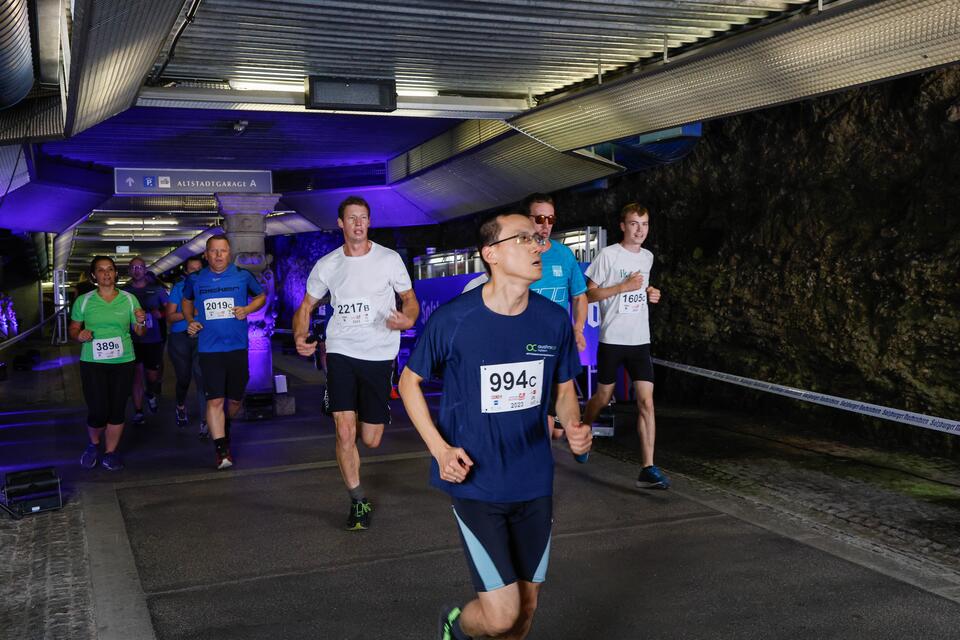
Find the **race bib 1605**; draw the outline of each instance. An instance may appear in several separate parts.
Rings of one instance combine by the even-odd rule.
[[[641,313],[642,308],[647,304],[646,294],[645,290],[636,290],[627,292],[620,294],[618,312],[622,314],[634,314]]]
[[[486,413],[497,413],[521,410],[540,405],[543,397],[542,389],[544,360],[540,359],[495,365],[480,366],[481,382],[481,412]]]

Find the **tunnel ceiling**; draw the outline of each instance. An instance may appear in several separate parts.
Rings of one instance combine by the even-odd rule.
[[[697,42],[806,2],[802,0],[768,1],[564,0],[458,0],[384,0],[369,2],[330,0],[203,0],[191,25],[185,31],[163,75],[170,77],[301,83],[305,74],[396,79],[399,89],[427,89],[455,95],[543,95],[596,76],[599,64],[604,71],[626,66],[661,53],[665,42],[675,48]]]
[[[374,116],[361,117],[342,114],[314,113],[284,113],[133,107],[69,139],[38,144],[39,151],[45,155],[111,167],[203,168],[285,170],[383,163],[411,147],[456,125],[460,120]]]
[[[507,203],[523,192],[568,187],[621,171],[623,167],[579,151],[608,141],[917,72],[960,59],[960,9],[954,0],[782,0],[384,0],[373,2],[330,0],[109,0],[38,1],[38,34],[60,34],[60,87],[39,83],[22,103],[0,113],[0,172],[18,176],[0,202],[0,228],[62,232],[77,222],[77,208],[112,197],[112,167],[272,169],[275,190],[313,224],[329,225],[331,203],[344,193],[358,191],[391,208],[390,225],[431,223]],[[303,80],[307,74],[396,81],[398,109],[388,115],[305,110]],[[50,70],[52,39],[44,36],[40,58]],[[459,199],[467,185],[484,197]]]

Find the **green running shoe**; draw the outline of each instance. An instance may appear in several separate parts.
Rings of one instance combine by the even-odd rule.
[[[373,506],[366,498],[359,501],[352,501],[351,504],[346,529],[351,531],[364,530],[368,529],[370,525]]]
[[[455,607],[441,614],[439,626],[439,640],[457,640],[453,633],[453,626],[455,622],[459,617],[461,613],[461,609],[459,607]]]

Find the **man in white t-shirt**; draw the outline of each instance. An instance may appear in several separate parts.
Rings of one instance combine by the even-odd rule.
[[[660,301],[660,291],[649,284],[654,255],[641,246],[648,234],[650,214],[646,208],[636,203],[628,203],[621,211],[622,242],[603,249],[586,271],[588,301],[599,303],[601,314],[600,336],[597,356],[598,382],[597,389],[585,408],[583,422],[591,424],[610,401],[614,390],[618,367],[623,364],[632,379],[639,412],[637,427],[641,445],[642,467],[636,485],[641,488],[669,489],[669,480],[654,464],[655,419],[653,398],[654,374],[650,351],[649,311],[648,303],[654,304]]]
[[[379,446],[385,423],[390,422],[389,402],[394,361],[398,353],[401,332],[412,327],[419,313],[419,307],[408,272],[400,256],[394,251],[369,240],[370,208],[364,199],[351,195],[338,206],[338,225],[343,230],[344,244],[317,261],[308,278],[305,296],[294,317],[293,328],[297,350],[300,355],[312,356],[318,345],[308,342],[311,313],[329,292],[333,314],[326,328],[327,388],[330,408],[336,425],[336,455],[341,474],[351,498],[347,530],[361,530],[369,528],[372,508],[360,484],[360,462],[356,439],[359,424],[361,438],[366,446],[372,448]],[[402,311],[396,309],[396,295],[401,299]]]

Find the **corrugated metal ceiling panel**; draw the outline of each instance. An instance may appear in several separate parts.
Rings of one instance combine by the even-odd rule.
[[[170,77],[299,82],[307,74],[396,79],[399,88],[430,89],[452,93],[473,92],[489,95],[541,95],[596,76],[599,64],[605,71],[620,68],[661,53],[665,41],[673,48],[704,40],[730,29],[807,2],[803,0],[768,1],[720,0],[678,2],[671,0],[456,0],[382,0],[375,2],[336,0],[204,0],[193,23],[185,30],[164,76]]]
[[[472,120],[463,123],[452,129],[388,161],[387,174],[388,182],[395,182],[421,171],[433,165],[446,160],[490,140],[511,130],[504,122],[496,120]]]
[[[518,129],[559,149],[575,149],[632,135],[784,103],[950,63],[960,60],[960,3],[955,0],[884,0],[877,2],[851,2],[814,17],[810,17],[733,42],[723,51],[689,58],[649,74],[628,78],[522,115],[509,122]]]
[[[562,153],[520,134],[513,134],[473,152],[455,158],[448,162],[402,182],[392,185],[394,190],[438,220],[448,219],[516,202],[532,192],[539,191],[549,192],[605,177],[622,170],[620,166],[598,157],[582,153]]]
[[[141,85],[169,34],[185,0],[74,0],[71,52],[72,68],[69,77],[66,124],[69,135],[80,132],[130,107],[134,102]]]

